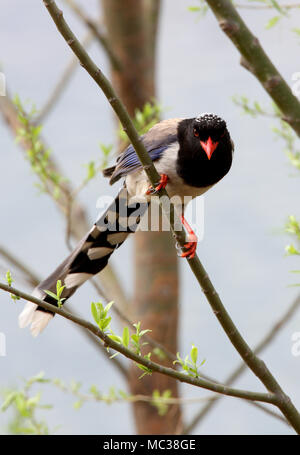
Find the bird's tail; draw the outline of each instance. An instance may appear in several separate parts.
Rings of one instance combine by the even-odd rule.
[[[57,300],[45,291],[49,291],[56,295],[56,289],[57,281],[61,280],[61,285],[65,287],[60,298],[67,299],[87,280],[105,268],[112,253],[123,243],[130,233],[135,232],[142,216],[147,209],[148,204],[146,200],[130,199],[127,191],[124,186],[120,191],[115,199],[98,219],[86,236],[82,239],[74,250],[51,275],[40,283],[34,290],[32,295],[53,305],[57,306]],[[31,323],[31,332],[33,336],[36,336],[43,330],[54,315],[54,313],[47,311],[31,302],[27,302],[22,312],[19,316],[19,325],[22,329]]]

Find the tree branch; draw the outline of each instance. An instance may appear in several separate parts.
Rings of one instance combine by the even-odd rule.
[[[13,266],[24,274],[29,284],[35,287],[39,282],[39,280],[36,274],[28,267],[15,256],[11,253],[5,248],[0,245],[0,255],[4,258]]]
[[[270,4],[256,5],[243,4],[235,3],[235,7],[241,9],[250,9],[259,10],[270,9],[274,9],[274,6]],[[293,9],[300,8],[300,3],[290,3],[292,4],[280,5],[280,8],[283,10],[289,10]]]
[[[70,7],[77,16],[88,28],[94,35],[98,40],[101,45],[105,51],[108,57],[113,68],[118,71],[122,71],[122,66],[113,49],[106,37],[104,33],[100,29],[98,24],[86,14],[84,10],[73,0],[64,0]]]
[[[267,55],[257,39],[252,33],[243,20],[230,0],[206,0],[217,19],[221,28],[233,43],[240,53],[242,57],[243,66],[247,68],[260,82],[281,111],[283,115],[283,119],[291,126],[298,136],[300,136],[300,102],[293,94],[289,86],[283,78]]]
[[[229,396],[236,397],[248,400],[268,403],[278,405],[279,400],[277,395],[273,393],[261,393],[227,387],[221,384],[217,384],[200,378],[195,378],[179,372],[174,369],[166,367],[151,361],[147,358],[136,354],[129,349],[111,339],[109,335],[100,330],[97,326],[77,316],[62,309],[47,303],[33,296],[8,285],[0,283],[0,289],[33,303],[45,309],[61,316],[87,329],[103,341],[105,347],[109,347],[135,362],[144,366],[152,371],[172,377],[182,382]]]
[[[27,280],[31,285],[35,287],[39,284],[41,280],[35,273],[31,271],[27,265],[26,265],[13,255],[7,250],[0,246],[0,255],[6,259],[15,267],[24,274]],[[95,336],[95,335],[90,332],[85,330],[80,326],[78,328],[80,329],[84,336],[88,338],[97,349],[100,349],[102,355],[104,355],[108,358],[110,358],[110,353],[109,355],[103,346]],[[115,359],[114,366],[117,368],[124,378],[127,378],[128,374],[127,368],[118,360],[120,359]],[[69,310],[73,315],[78,316],[75,310],[70,310],[66,304],[68,312]]]

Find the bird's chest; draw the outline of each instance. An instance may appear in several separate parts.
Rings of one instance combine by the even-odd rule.
[[[178,144],[175,144],[166,150],[161,158],[155,162],[155,166],[159,174],[166,174],[169,179],[166,189],[170,197],[176,205],[182,203],[185,205],[192,199],[206,192],[211,186],[210,185],[199,187],[188,184],[178,173],[178,165],[177,161],[178,155]],[[129,192],[132,196],[140,196],[144,195],[149,187],[149,181],[146,174],[143,170],[140,170],[131,174],[126,177],[126,185]]]

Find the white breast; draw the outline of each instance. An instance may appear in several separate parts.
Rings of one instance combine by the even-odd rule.
[[[186,205],[192,199],[206,192],[211,186],[200,188],[195,187],[185,184],[181,177],[176,173],[176,163],[178,151],[178,144],[174,144],[166,150],[158,161],[154,163],[159,174],[166,174],[169,178],[169,182],[166,187],[166,189],[171,199],[173,198],[176,205]],[[139,198],[145,196],[150,184],[146,174],[144,170],[139,170],[131,174],[127,175],[125,180],[127,189],[130,195],[130,196]]]

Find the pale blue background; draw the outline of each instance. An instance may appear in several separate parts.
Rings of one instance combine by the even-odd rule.
[[[289,214],[299,215],[299,176],[289,165],[280,141],[275,141],[270,126],[274,123],[268,119],[253,120],[241,114],[231,101],[232,94],[244,94],[268,106],[269,99],[256,80],[240,66],[238,53],[218,27],[211,13],[202,21],[186,10],[192,0],[164,0],[159,35],[157,84],[160,102],[168,108],[165,117],[190,116],[207,111],[219,113],[226,119],[236,146],[234,165],[229,175],[205,197],[205,238],[198,248],[199,254],[232,317],[249,343],[255,345],[287,307],[298,291],[287,286],[297,279],[289,271],[299,267],[296,260],[284,258],[284,248],[289,239],[281,231]],[[38,339],[33,339],[27,331],[18,329],[16,320],[23,304],[11,302],[7,294],[0,293],[0,331],[7,335],[7,357],[0,357],[1,387],[21,384],[21,377],[28,377],[42,370],[49,376],[69,381],[73,378],[88,386],[95,382],[104,393],[112,386],[125,389],[125,385],[109,361],[103,360],[70,323],[58,317]],[[33,185],[36,180],[1,118],[1,243],[25,261],[44,278],[67,253],[64,241],[64,221],[47,195],[37,196],[37,191]],[[0,26],[1,53],[0,57],[10,91],[42,107],[71,55],[41,1],[2,0]],[[99,156],[98,142],[109,143],[113,140],[114,127],[112,114],[105,97],[81,67],[44,126],[44,136],[67,176],[75,182],[80,182],[85,172],[82,164]],[[186,263],[181,261],[180,352],[186,354],[194,342],[199,348],[200,356],[207,359],[204,371],[222,380],[239,363],[239,359],[217,322]],[[59,433],[99,434],[134,433],[132,414],[128,405],[88,404],[76,413],[72,408],[73,398],[53,389],[43,388],[43,402],[54,404],[54,410],[43,413],[51,428],[60,423]],[[195,433],[204,434],[290,434],[288,427],[235,398],[224,398]],[[267,11],[258,13],[243,10],[243,15],[289,84],[293,73],[299,71],[299,41],[289,29],[299,23],[299,12],[294,11],[291,21],[284,20],[272,30],[266,32],[265,25],[271,14]],[[296,405],[300,408],[300,357],[291,356],[291,335],[300,329],[300,314],[297,314],[262,356]],[[99,175],[79,197],[87,208],[92,222],[97,213],[95,205],[99,194],[116,191]],[[132,286],[131,243],[129,242],[111,259],[126,290],[130,292]],[[86,284],[71,301],[89,319],[89,303],[96,296],[90,285]],[[262,387],[252,374],[246,374],[237,386],[262,391]],[[90,51],[100,67],[108,74],[108,64],[95,44]],[[86,32],[66,7],[65,16],[81,38]],[[207,396],[207,391],[180,385],[185,397]],[[198,409],[199,405],[186,405],[183,411],[188,422]],[[83,1],[92,15],[97,9],[97,0]],[[0,414],[2,432],[9,416]],[[8,266],[0,259],[2,276]],[[17,285],[25,290],[24,284],[17,280]]]

